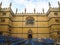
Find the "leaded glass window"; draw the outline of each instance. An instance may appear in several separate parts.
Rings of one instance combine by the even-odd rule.
[[[32,24],[30,25],[34,24],[34,18],[32,17],[28,17],[26,20],[26,24]]]

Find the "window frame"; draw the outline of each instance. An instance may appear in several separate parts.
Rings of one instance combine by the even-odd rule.
[[[58,16],[58,12],[54,12],[54,15],[57,16]]]
[[[4,11],[2,15],[5,16],[6,14]]]
[[[33,25],[34,23],[34,18],[32,17],[27,17],[26,20],[26,25]]]
[[[0,19],[0,22],[5,22],[5,19]]]
[[[55,19],[55,22],[59,23],[60,21],[59,19]]]

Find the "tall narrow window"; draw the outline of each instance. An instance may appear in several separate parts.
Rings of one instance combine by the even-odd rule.
[[[34,18],[32,17],[27,17],[26,20],[26,24],[32,24],[30,25],[34,24]]]

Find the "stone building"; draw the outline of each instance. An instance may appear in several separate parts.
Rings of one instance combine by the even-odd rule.
[[[25,8],[25,13],[17,13],[17,9],[15,14],[14,12],[13,12],[11,8],[12,4],[10,2],[10,6],[7,8],[2,8],[1,5],[2,7],[2,3],[0,3],[0,31],[0,35],[4,35],[8,36],[6,35],[11,36],[22,38],[27,38],[25,39],[32,38],[50,38],[54,39],[58,41],[60,41],[60,8],[60,4],[58,1],[58,5],[59,7],[57,8],[52,8],[50,2],[49,4],[49,8],[47,12],[48,13],[44,13],[44,9],[43,8],[43,13],[36,13],[36,11],[34,8],[34,13],[26,13],[26,9]]]

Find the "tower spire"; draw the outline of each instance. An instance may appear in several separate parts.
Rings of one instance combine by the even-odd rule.
[[[2,1],[0,4],[0,9],[2,5]]]
[[[16,8],[16,15],[18,11],[18,8]]]
[[[59,9],[60,7],[60,2],[58,1]]]
[[[44,14],[44,7],[42,10]]]
[[[49,8],[51,8],[51,5],[49,1]]]
[[[12,2],[10,2],[9,8],[11,8],[12,4]]]
[[[26,12],[26,7],[25,9],[25,14]]]
[[[36,13],[35,7],[34,9],[34,13]]]

